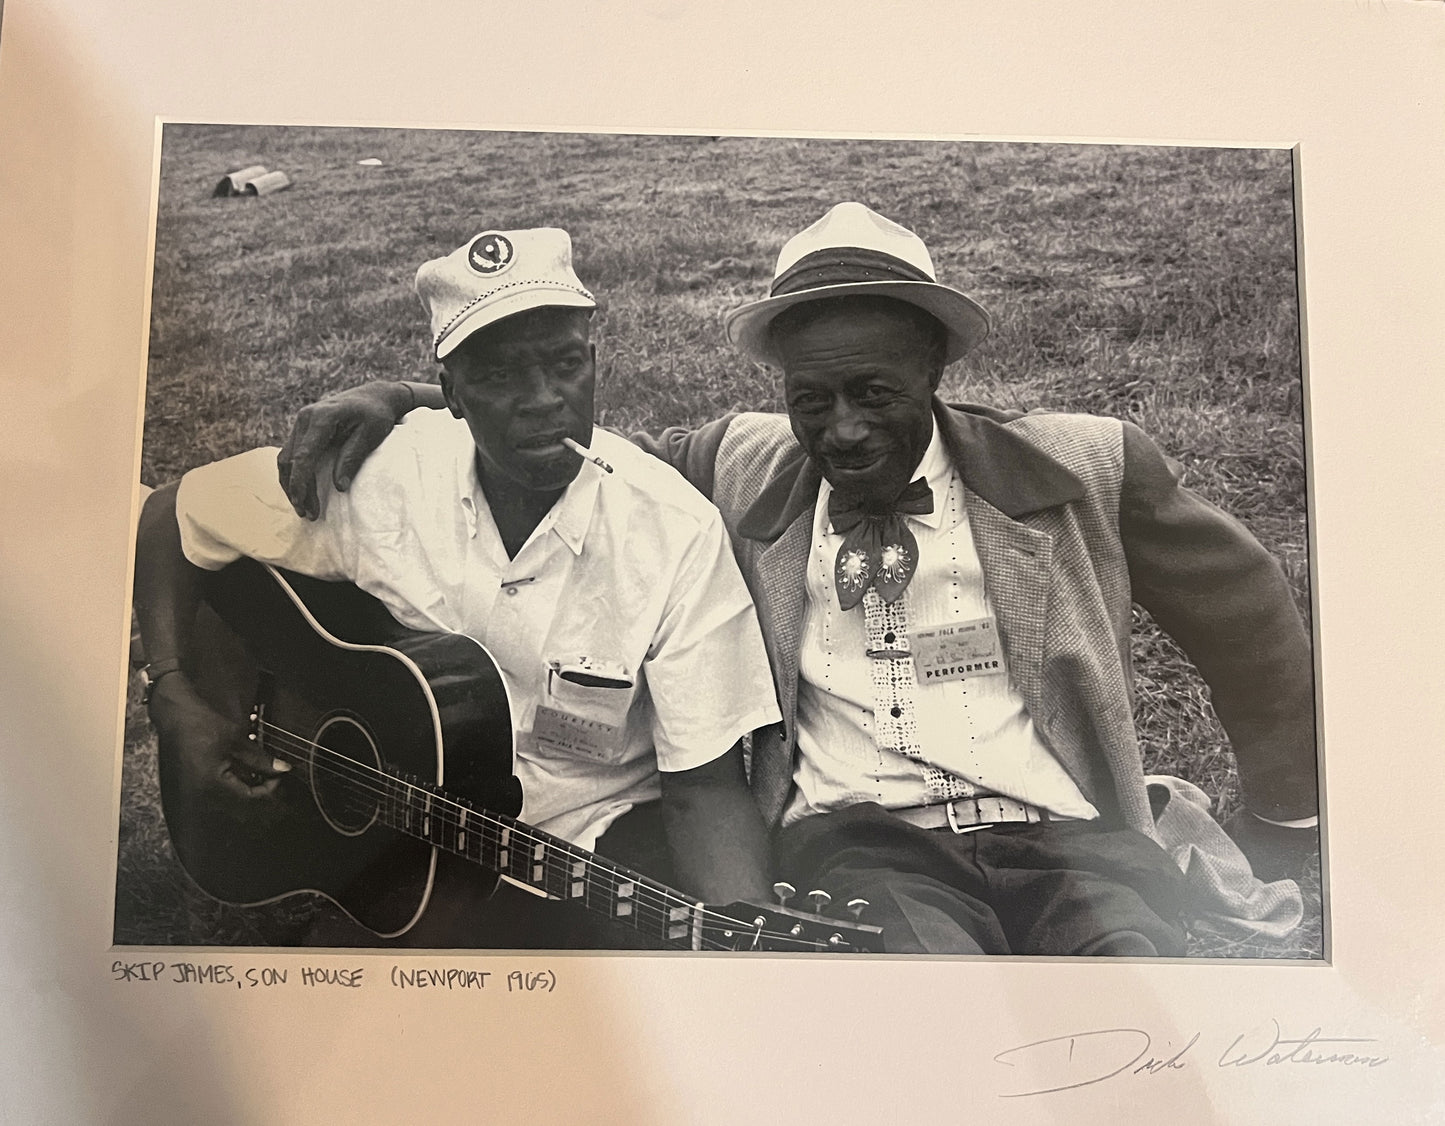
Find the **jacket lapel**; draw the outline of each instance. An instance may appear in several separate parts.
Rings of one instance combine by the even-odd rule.
[[[1052,537],[1024,520],[1084,496],[1083,483],[1064,466],[1000,423],[1009,416],[992,416],[979,408],[953,408],[935,401],[935,412],[943,441],[965,485],[965,506],[985,579],[985,587],[997,617],[1012,678],[1041,732],[1048,720],[1043,690],[1043,672],[1049,615],[1053,548]]]
[[[985,413],[984,408],[951,406],[934,399],[934,412],[944,445],[966,486],[1008,517],[1015,518],[1084,498],[1084,485],[1074,473],[1000,422],[1022,416]]]

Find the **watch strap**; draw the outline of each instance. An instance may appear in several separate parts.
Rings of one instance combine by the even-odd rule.
[[[155,686],[164,676],[181,670],[181,662],[179,658],[169,657],[149,662],[140,669],[142,685],[141,703],[146,706],[149,702]]]

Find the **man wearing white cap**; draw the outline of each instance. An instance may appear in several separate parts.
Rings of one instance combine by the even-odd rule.
[[[743,778],[740,737],[778,718],[759,627],[718,512],[675,472],[614,435],[592,429],[596,353],[588,328],[595,301],[574,274],[567,232],[545,229],[483,232],[452,253],[420,267],[415,286],[429,319],[447,413],[420,411],[394,432],[317,521],[298,518],[276,480],[276,450],[257,450],[195,470],[148,500],[138,541],[137,606],[152,682],[150,710],[160,737],[183,749],[181,761],[242,801],[264,800],[284,767],[222,742],[227,722],[208,708],[182,671],[201,570],[221,568],[242,555],[323,579],[348,579],[382,601],[403,626],[464,633],[484,643],[501,668],[511,697],[524,822],[638,868],[664,825],[674,872],[653,871],[716,903],[765,892],[765,832]],[[607,946],[617,935],[594,931],[579,912],[507,888],[490,904],[464,864],[444,860],[430,906],[406,940],[422,946]],[[736,843],[724,851],[711,846],[719,837]],[[328,931],[327,943],[351,940]]]
[[[1299,922],[1301,901],[1293,883],[1259,884],[1241,853],[1210,819],[1203,794],[1177,779],[1146,780],[1132,717],[1131,601],[1144,605],[1196,662],[1235,748],[1248,809],[1230,829],[1270,875],[1294,874],[1317,848],[1312,666],[1307,638],[1279,567],[1241,525],[1178,484],[1176,470],[1133,424],[1093,416],[1013,413],[944,405],[935,395],[944,366],[966,354],[989,331],[988,315],[963,293],[938,283],[927,248],[913,233],[858,203],[839,204],[782,248],[769,296],[729,313],[727,336],[748,356],[781,369],[788,416],[735,414],[697,429],[636,440],[696,481],[722,510],[763,624],[784,721],[755,736],[750,784],[775,834],[778,870],[793,883],[866,899],[891,951],[1143,955],[1183,953],[1186,914],[1280,936]],[[350,426],[338,417],[374,419],[387,392],[377,388],[334,404],[325,426]],[[309,459],[288,481],[304,508]]]

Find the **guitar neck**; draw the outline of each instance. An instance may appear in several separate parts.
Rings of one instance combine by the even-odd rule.
[[[440,791],[390,776],[379,817],[387,826],[556,899],[573,903],[638,931],[655,948],[698,949],[703,941],[703,909],[700,901],[509,816],[475,808]]]

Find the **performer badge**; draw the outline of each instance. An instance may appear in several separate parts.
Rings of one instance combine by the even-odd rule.
[[[911,641],[917,679],[922,684],[967,679],[971,677],[1004,674],[1006,669],[996,622],[992,615],[974,620],[929,628],[913,633]]]

